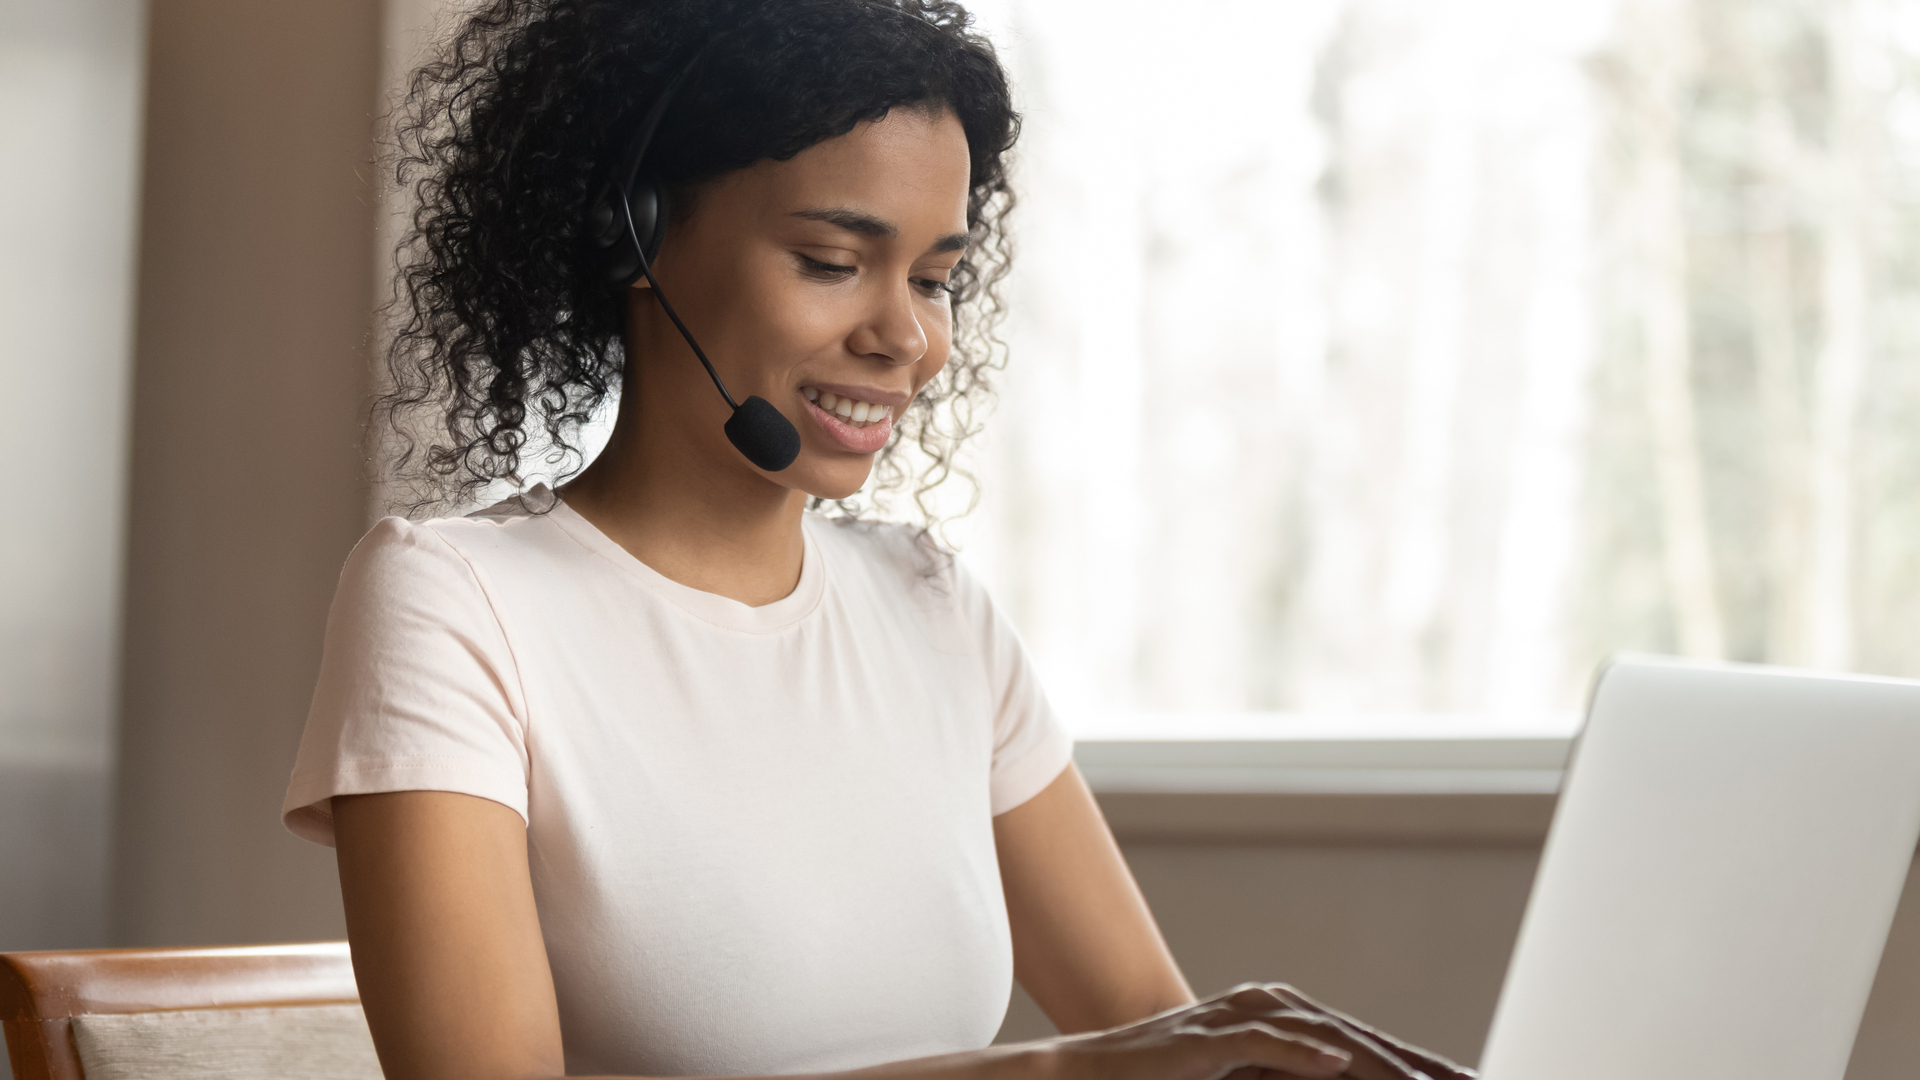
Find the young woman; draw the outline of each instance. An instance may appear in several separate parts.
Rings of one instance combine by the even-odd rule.
[[[436,409],[440,432],[406,462],[450,499],[519,477],[529,434],[562,439],[617,386],[618,418],[607,449],[558,494],[542,488],[465,518],[380,522],[349,559],[329,622],[321,677],[285,807],[293,831],[337,849],[356,972],[382,1066],[392,1079],[814,1074],[884,1078],[1033,1077],[1188,1080],[1225,1076],[1451,1080],[1469,1074],[1274,984],[1195,1002],[1128,874],[1013,631],[977,583],[921,533],[808,512],[856,496],[879,465],[910,485],[892,451],[911,440],[943,470],[989,364],[980,333],[1004,259],[1005,157],[1018,129],[1002,68],[950,0],[492,0],[413,81],[401,169],[421,202],[401,278],[411,317],[394,346],[395,410]],[[1067,1036],[991,1048],[1016,976]],[[763,400],[741,449],[717,379],[734,401]]]

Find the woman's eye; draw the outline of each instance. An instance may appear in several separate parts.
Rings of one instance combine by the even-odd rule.
[[[798,256],[804,270],[812,275],[824,278],[836,278],[851,275],[857,270],[854,266],[829,263],[802,254]]]
[[[911,281],[924,293],[930,297],[938,298],[952,294],[953,288],[950,282],[924,278],[916,278]]]

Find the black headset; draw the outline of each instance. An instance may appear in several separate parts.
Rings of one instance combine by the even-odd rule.
[[[754,466],[773,473],[784,469],[797,458],[801,445],[798,431],[775,406],[756,394],[736,403],[691,332],[676,313],[651,270],[664,240],[670,213],[666,191],[656,175],[643,170],[645,155],[673,96],[722,34],[703,44],[661,92],[643,118],[627,154],[621,159],[594,201],[586,227],[600,275],[609,287],[625,290],[644,277],[660,305],[691,348],[733,413],[723,428],[729,440]]]

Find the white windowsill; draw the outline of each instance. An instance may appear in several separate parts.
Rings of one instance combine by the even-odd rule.
[[[1577,716],[1214,714],[1196,713],[1077,717],[1069,725],[1076,737],[1075,760],[1096,792],[1106,793],[1230,794],[1331,793],[1376,794],[1550,794],[1557,790],[1579,720]]]

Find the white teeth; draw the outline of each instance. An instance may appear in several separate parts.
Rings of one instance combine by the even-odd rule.
[[[823,410],[836,415],[843,421],[851,425],[862,427],[877,423],[890,417],[892,410],[891,406],[859,401],[809,386],[801,388],[805,396]]]

